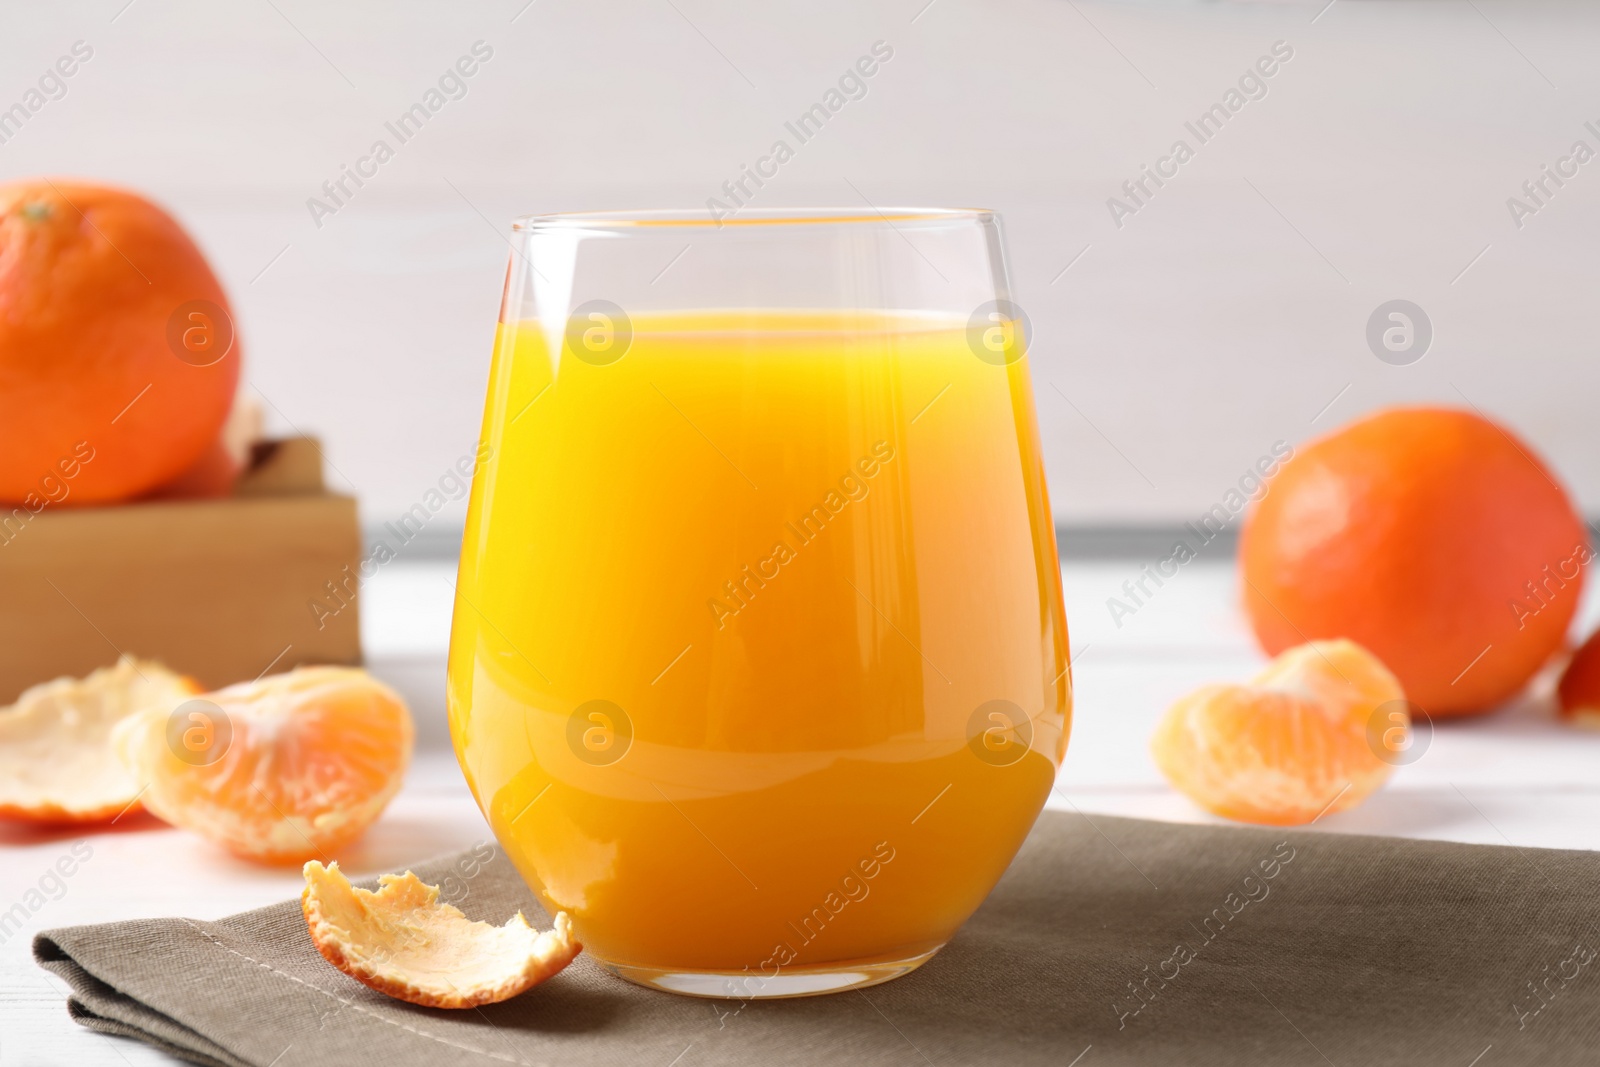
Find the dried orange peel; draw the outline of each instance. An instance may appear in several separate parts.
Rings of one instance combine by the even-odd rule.
[[[136,806],[141,792],[141,780],[116,757],[110,738],[117,724],[133,715],[148,714],[161,718],[200,691],[198,685],[156,663],[124,656],[112,667],[97,669],[83,679],[65,677],[28,688],[14,705],[0,710],[0,818],[57,823],[95,822],[115,818]]]
[[[556,914],[553,929],[540,933],[530,927],[520,912],[500,927],[467,919],[460,910],[439,900],[439,887],[424,884],[412,873],[382,875],[378,892],[353,887],[337,865],[312,861],[305,864],[302,908],[312,940],[323,957],[337,969],[389,997],[432,1008],[459,1009],[500,1002],[520,994],[562,971],[581,950],[566,912]]]

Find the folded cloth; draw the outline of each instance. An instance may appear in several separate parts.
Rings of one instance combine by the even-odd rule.
[[[558,977],[516,999],[477,1010],[445,1011],[415,1007],[371,991],[328,965],[311,944],[296,900],[216,921],[146,920],[48,930],[33,943],[37,961],[71,983],[71,1016],[92,1030],[139,1039],[196,1063],[234,1067],[388,1067],[485,1063],[699,1067],[708,1064],[1048,1064],[1059,1067],[1136,1063],[1394,1065],[1592,1064],[1600,1054],[1600,855],[1588,852],[1463,845],[1314,832],[1193,826],[1046,812],[992,896],[943,951],[912,975],[863,991],[794,1000],[746,1002],[693,999],[640,988],[605,974],[583,956]],[[499,923],[519,908],[540,928],[550,921],[506,859],[484,848],[415,868],[425,882],[457,883],[456,903],[471,917]]]

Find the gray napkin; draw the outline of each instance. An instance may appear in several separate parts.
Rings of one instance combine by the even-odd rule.
[[[491,1063],[694,1067],[707,1064],[1049,1064],[1053,1067],[1099,1067],[1106,1064],[1439,1064],[1454,1067],[1594,1063],[1600,1047],[1600,854],[1477,846],[1284,830],[1184,826],[1119,818],[1045,813],[993,895],[940,954],[910,976],[864,991],[788,1001],[711,1001],[648,991],[603,974],[583,956],[554,980],[504,1004],[450,1013],[387,999],[331,968],[312,947],[296,900],[216,921],[148,920],[48,930],[33,943],[37,961],[72,984],[69,1012],[88,1028],[138,1039],[207,1065],[363,1067]],[[520,908],[540,927],[549,922],[506,859],[481,846],[476,864],[467,853],[416,868],[424,881],[456,885],[456,903],[471,917],[498,923]]]

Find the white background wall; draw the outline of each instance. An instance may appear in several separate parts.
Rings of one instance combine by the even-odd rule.
[[[701,205],[880,38],[895,57],[760,195],[762,205],[861,204],[854,187],[876,204],[988,205],[1005,215],[1016,294],[1035,322],[1034,368],[1055,508],[1067,523],[1175,522],[1207,507],[1277,438],[1297,442],[1388,402],[1472,403],[1512,424],[1552,461],[1590,513],[1600,511],[1599,384],[1590,296],[1600,267],[1600,159],[1587,165],[1537,215],[1514,227],[1505,200],[1581,138],[1600,151],[1584,120],[1600,120],[1600,9],[1579,3],[1120,3],[1056,0],[734,3],[717,0],[510,0],[458,5],[374,2],[109,0],[0,9],[0,106],[8,105],[79,38],[95,56],[0,152],[0,176],[63,174],[130,184],[162,201],[190,227],[229,285],[242,326],[251,391],[264,398],[271,427],[320,433],[340,483],[359,493],[369,523],[407,509],[474,440],[507,249],[500,231],[514,214],[560,210]],[[450,103],[339,213],[316,228],[305,203],[479,39],[495,49],[463,99]],[[1117,229],[1105,203],[1279,39],[1295,57],[1144,209]],[[1393,297],[1421,304],[1437,332],[1427,357],[1409,367],[1381,364],[1363,339],[1368,314]]]

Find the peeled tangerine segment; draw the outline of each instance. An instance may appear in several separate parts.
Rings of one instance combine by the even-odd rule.
[[[124,759],[149,786],[142,801],[153,814],[208,838],[241,857],[262,862],[300,864],[314,857],[328,858],[367,830],[399,789],[413,749],[413,723],[402,697],[358,668],[304,667],[209,693],[187,716],[195,725],[180,734],[163,715],[141,715],[120,726],[113,741]]]
[[[1169,709],[1152,738],[1152,752],[1160,769],[1174,786],[1205,809],[1231,819],[1274,825],[1300,825],[1357,805],[1387,780],[1393,764],[1380,756],[1372,725],[1377,709],[1389,704],[1380,718],[1385,728],[1397,724],[1409,734],[1409,719],[1400,682],[1375,656],[1349,640],[1316,641],[1285,650],[1248,684],[1207,685],[1180,699]]]
[[[439,887],[425,885],[412,873],[382,875],[378,892],[354,888],[335,863],[326,866],[314,860],[305,864],[302,908],[312,939],[322,956],[339,970],[385,995],[425,1007],[459,1009],[499,1002],[518,995],[562,971],[581,950],[566,912],[557,913],[552,930],[540,933],[530,928],[520,911],[500,927],[467,919],[459,909],[439,901]]]
[[[110,738],[116,724],[140,712],[164,716],[199,692],[198,685],[158,664],[125,656],[113,667],[99,669],[82,679],[66,677],[31,687],[12,706],[0,709],[0,817],[46,822],[89,822],[113,819],[136,806],[141,790],[140,780],[117,759]]]

